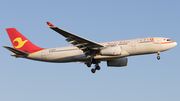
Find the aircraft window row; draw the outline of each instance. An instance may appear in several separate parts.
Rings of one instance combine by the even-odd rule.
[[[171,39],[167,39],[167,41],[171,41]]]

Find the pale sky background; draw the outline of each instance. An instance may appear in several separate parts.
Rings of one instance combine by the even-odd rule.
[[[180,41],[180,0],[91,0],[87,1],[83,0],[0,0],[0,36],[0,101],[180,101],[180,67],[179,63],[180,49],[179,45]],[[19,31],[32,42],[38,46],[45,48],[59,47],[71,45],[65,41],[65,38],[52,30],[46,25],[46,21],[49,21],[53,24],[63,29],[93,41],[98,42],[104,42],[139,38],[152,37],[166,37],[170,38],[178,43],[178,45],[172,49],[165,52],[161,53],[161,61],[156,60],[157,54],[128,57],[128,66],[121,68],[111,67],[107,67],[106,62],[100,63],[101,69],[94,74],[91,73],[90,69],[85,66],[87,65],[76,63],[48,63],[35,61],[19,58],[10,57],[11,52],[1,46],[12,46],[5,29],[13,27]]]

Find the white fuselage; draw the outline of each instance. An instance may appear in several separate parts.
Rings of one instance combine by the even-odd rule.
[[[170,49],[176,46],[177,44],[176,42],[172,41],[167,41],[168,38],[156,37],[152,38],[144,38],[129,40],[118,41],[101,43],[100,44],[106,47],[117,46],[121,46],[122,51],[121,55],[111,56],[106,56],[98,54],[93,58],[98,60],[103,61],[111,60],[128,56],[137,55],[148,54],[160,52]],[[70,62],[82,61],[84,62],[92,60],[86,56],[83,52],[83,51],[78,48],[74,46],[69,46],[67,47],[51,48],[45,49],[31,54],[26,58],[30,59],[42,61],[49,62],[55,62],[59,63]]]

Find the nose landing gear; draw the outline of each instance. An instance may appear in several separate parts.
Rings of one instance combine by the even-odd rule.
[[[157,56],[157,59],[160,60],[160,56]]]
[[[160,60],[160,55],[159,57],[160,53],[159,51],[158,54],[157,59]]]

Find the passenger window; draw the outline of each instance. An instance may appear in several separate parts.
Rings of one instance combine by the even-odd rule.
[[[171,41],[171,39],[167,39],[167,41]]]

